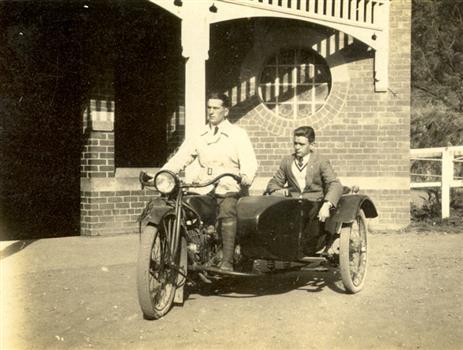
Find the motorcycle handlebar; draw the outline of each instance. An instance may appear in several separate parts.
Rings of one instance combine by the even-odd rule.
[[[204,183],[199,183],[183,184],[179,187],[184,188],[188,187],[191,188],[195,188],[206,187],[215,183],[221,179],[222,178],[227,176],[231,177],[237,181],[239,183],[241,183],[241,177],[237,175],[230,173],[225,173],[218,176],[211,180]],[[146,172],[141,171],[139,175],[139,181],[142,186],[142,190],[145,186],[150,187],[155,187],[155,185],[152,181],[154,178],[146,173]]]

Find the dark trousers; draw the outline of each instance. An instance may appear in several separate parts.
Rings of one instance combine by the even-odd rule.
[[[326,240],[326,233],[324,229],[324,222],[320,222],[318,218],[318,213],[323,203],[324,202],[319,201],[315,202],[311,202],[314,204],[311,209],[307,215],[303,231],[303,249],[304,253],[308,255],[312,255],[323,247]]]
[[[237,224],[237,208],[236,208],[239,195],[233,193],[222,196],[216,196],[218,208],[218,214],[217,219],[220,224],[220,232],[222,240],[222,244],[223,258],[221,268],[227,267],[228,269],[233,270],[235,243]]]
[[[217,203],[218,207],[218,214],[217,218],[218,220],[225,219],[236,219],[237,217],[237,210],[236,208],[238,199],[238,195],[231,195],[229,196],[223,196],[225,197],[220,196],[216,196]]]

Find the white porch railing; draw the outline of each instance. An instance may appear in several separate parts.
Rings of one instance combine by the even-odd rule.
[[[384,18],[389,15],[387,6],[390,0],[220,0],[228,2],[239,3],[251,7],[261,8],[274,11],[295,14],[310,18],[336,22],[344,24],[357,26],[379,30],[384,30]]]
[[[364,43],[375,50],[374,68],[375,72],[374,84],[376,92],[386,92],[388,87],[389,33],[390,0],[215,0],[216,5],[240,6],[246,12],[252,10],[252,16],[273,16],[300,20],[325,26],[347,34]],[[220,17],[220,8],[218,12]]]
[[[455,176],[455,164],[463,163],[463,146],[453,146],[451,147],[433,148],[415,149],[411,149],[410,154],[410,160],[430,161],[441,162],[441,174],[423,174],[411,173],[411,177],[419,177],[427,179],[431,178],[440,179],[438,181],[410,182],[410,188],[420,188],[441,187],[442,218],[448,218],[450,215],[450,189],[456,187],[463,187],[463,176]]]

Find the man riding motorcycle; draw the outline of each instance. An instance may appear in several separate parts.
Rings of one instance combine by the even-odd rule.
[[[223,258],[218,267],[224,271],[233,271],[233,258],[237,225],[237,216],[236,205],[238,200],[246,191],[254,179],[258,165],[252,145],[245,130],[231,123],[227,120],[230,105],[227,95],[216,93],[211,93],[208,98],[207,105],[208,122],[200,133],[193,138],[184,142],[177,153],[164,165],[163,169],[178,173],[197,158],[200,168],[195,182],[205,182],[223,173],[230,173],[240,176],[242,180],[240,184],[230,177],[222,178],[215,188],[204,188],[202,192],[211,194],[217,199],[218,209],[218,214],[217,218],[220,224],[220,229],[222,240]]]

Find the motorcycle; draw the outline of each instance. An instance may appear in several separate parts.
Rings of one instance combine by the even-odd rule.
[[[139,178],[142,188],[153,188],[162,195],[149,201],[140,217],[140,241],[137,264],[137,284],[138,300],[145,319],[158,319],[167,314],[173,304],[184,304],[184,290],[187,280],[192,280],[210,283],[225,277],[255,277],[266,273],[285,272],[289,270],[332,269],[339,271],[347,293],[357,293],[364,287],[367,268],[367,219],[378,216],[375,206],[369,197],[358,193],[358,188],[344,187],[345,191],[334,211],[321,227],[320,233],[313,237],[310,232],[313,228],[310,214],[317,203],[301,198],[271,196],[267,195],[242,197],[237,204],[237,245],[235,251],[235,271],[223,271],[216,267],[220,260],[221,246],[220,231],[216,223],[217,204],[214,196],[192,193],[194,189],[218,184],[219,179],[227,176],[232,177],[239,183],[241,179],[237,175],[226,173],[204,183],[185,183],[178,175],[166,170],[157,173],[154,178],[141,171]],[[286,268],[276,271],[273,267],[264,271],[257,268],[257,261],[278,262],[284,262]],[[306,252],[307,240],[314,247],[310,253]]]

